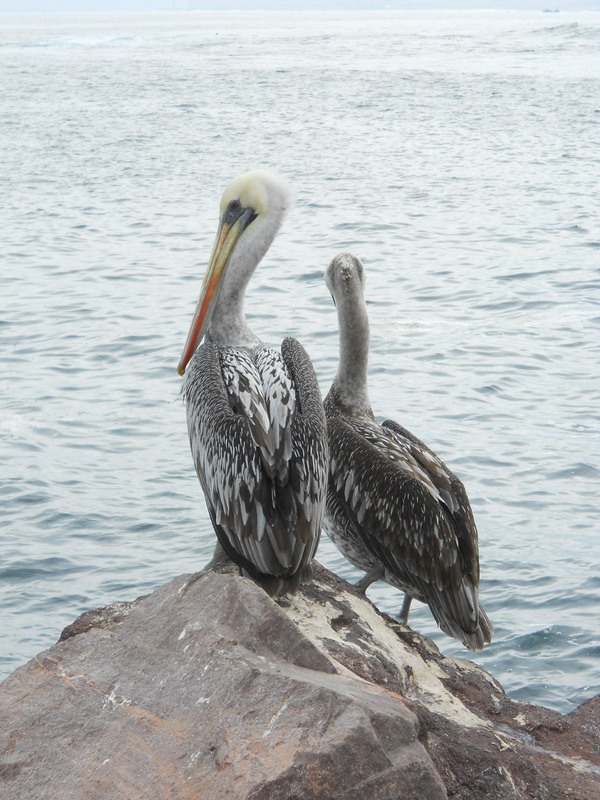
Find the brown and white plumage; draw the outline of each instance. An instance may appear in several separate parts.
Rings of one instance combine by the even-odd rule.
[[[461,482],[425,444],[397,423],[387,420],[380,426],[375,419],[368,399],[367,370],[369,339],[368,319],[364,301],[364,276],[361,262],[349,253],[336,256],[324,277],[337,306],[340,332],[340,362],[338,372],[325,402],[330,452],[330,468],[325,529],[332,541],[353,564],[368,573],[359,584],[364,590],[374,580],[381,579],[407,593],[402,618],[406,623],[411,597],[427,604],[441,629],[475,651],[491,640],[492,627],[479,602],[479,563],[477,530],[466,492]]]
[[[247,283],[271,243],[283,219],[288,202],[288,191],[281,179],[267,172],[252,172],[235,179],[225,190],[221,203],[220,226],[179,371],[185,374],[184,390],[192,455],[218,541],[217,547],[274,595],[289,590],[309,576],[322,525],[327,477],[327,448],[325,420],[320,392],[310,359],[300,344],[292,338],[284,339],[280,352],[264,345],[247,326],[242,308]]]

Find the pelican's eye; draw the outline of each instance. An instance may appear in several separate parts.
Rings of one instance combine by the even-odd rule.
[[[228,203],[223,213],[222,218],[223,223],[230,225],[233,225],[240,217],[244,210],[239,199],[234,199]]]

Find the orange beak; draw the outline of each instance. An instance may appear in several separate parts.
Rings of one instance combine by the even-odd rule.
[[[207,270],[204,276],[199,297],[182,356],[177,369],[178,375],[183,376],[187,365],[191,359],[197,346],[201,341],[208,327],[214,309],[220,281],[235,246],[246,227],[255,217],[253,210],[249,208],[242,210],[241,214],[233,221],[223,219],[220,223]]]

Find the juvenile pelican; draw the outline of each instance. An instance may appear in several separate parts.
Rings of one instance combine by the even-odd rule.
[[[308,355],[296,340],[286,337],[279,352],[264,345],[247,325],[242,308],[247,284],[278,231],[290,201],[285,182],[271,173],[256,171],[242,175],[229,184],[221,197],[219,229],[178,370],[185,377],[183,392],[187,405],[187,422],[193,458],[217,538],[216,560],[225,554],[274,595],[290,590],[311,576],[311,563],[317,547],[323,519],[327,480],[327,448],[326,423],[318,384]]]
[[[330,468],[325,529],[332,541],[352,564],[368,574],[357,584],[363,591],[374,581],[381,579],[406,593],[400,619],[406,623],[412,597],[428,604],[440,628],[473,650],[480,650],[492,637],[492,625],[479,603],[479,566],[477,530],[466,492],[461,482],[426,445],[397,423],[387,419],[381,426],[375,420],[369,401],[367,386],[369,326],[365,304],[363,267],[359,259],[349,254],[340,254],[332,261],[324,278],[337,307],[340,339],[340,360],[337,375],[325,400],[330,452]]]

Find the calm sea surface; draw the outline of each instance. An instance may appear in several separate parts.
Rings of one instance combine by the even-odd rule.
[[[210,557],[214,539],[190,456],[177,366],[213,238],[220,194],[227,180],[246,169],[266,167],[285,173],[296,188],[296,206],[250,286],[246,308],[256,330],[272,345],[292,333],[308,347],[325,393],[337,368],[336,314],[321,276],[333,255],[346,248],[364,258],[372,330],[371,399],[377,415],[393,417],[429,443],[464,480],[481,530],[482,601],[495,625],[496,641],[475,657],[515,696],[566,711],[600,690],[599,372],[600,360],[600,15],[489,12],[317,15],[227,14],[0,16],[0,361],[0,672],[4,675],[55,642],[62,628],[84,610],[147,593],[178,574],[198,570]],[[426,607],[416,608],[410,624],[433,638],[447,654],[473,656],[437,630]],[[318,558],[345,578],[359,577],[326,540]],[[386,612],[399,612],[401,594],[379,583],[369,593]]]

